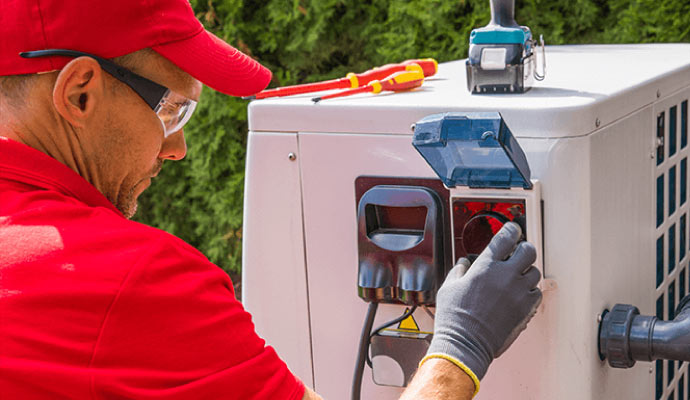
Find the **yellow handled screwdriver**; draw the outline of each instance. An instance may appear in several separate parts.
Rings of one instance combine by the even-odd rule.
[[[362,87],[375,80],[385,79],[395,72],[406,71],[416,68],[415,66],[421,67],[424,76],[427,77],[435,75],[438,69],[438,62],[432,58],[423,59],[407,60],[403,62],[395,64],[389,64],[371,69],[365,72],[359,74],[349,73],[345,77],[328,81],[289,86],[265,90],[253,96],[245,97],[243,99],[260,99],[272,97],[278,97],[308,93],[326,90],[352,88]]]
[[[346,90],[340,92],[318,97],[312,99],[315,103],[323,100],[363,93],[372,93],[377,94],[383,91],[391,91],[396,92],[408,90],[419,87],[423,84],[425,76],[420,66],[419,68],[406,71],[396,72],[382,80],[374,80],[370,82],[365,86],[357,88]]]

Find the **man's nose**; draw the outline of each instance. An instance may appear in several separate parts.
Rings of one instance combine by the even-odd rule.
[[[180,160],[184,158],[186,154],[187,148],[183,130],[182,128],[178,131],[173,133],[163,140],[162,148],[159,155],[159,159]]]

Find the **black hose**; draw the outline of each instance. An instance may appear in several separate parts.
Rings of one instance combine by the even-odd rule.
[[[370,334],[374,321],[378,305],[376,302],[371,302],[369,305],[360,337],[359,347],[352,384],[352,400],[360,400],[361,392],[361,387],[365,363],[368,358],[368,352],[370,340]]]

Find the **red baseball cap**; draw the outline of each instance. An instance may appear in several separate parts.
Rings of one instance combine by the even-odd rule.
[[[237,96],[249,96],[262,90],[270,83],[271,71],[206,30],[195,16],[188,0],[0,0],[0,76],[36,73],[59,70],[71,60],[65,57],[21,58],[19,52],[47,49],[65,49],[81,51],[107,58],[113,58],[146,48],[152,49],[206,85],[225,94]]]

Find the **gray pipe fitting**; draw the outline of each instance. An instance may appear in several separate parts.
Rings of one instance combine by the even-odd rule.
[[[676,318],[672,321],[662,321],[653,316],[640,315],[639,310],[632,305],[616,304],[611,311],[605,314],[600,324],[599,339],[599,352],[602,359],[606,359],[611,367],[618,368],[630,368],[638,361],[651,361],[659,359],[690,361],[690,294],[682,299],[676,311]]]

